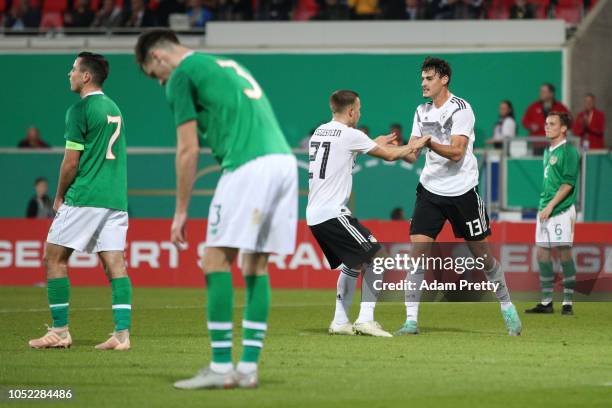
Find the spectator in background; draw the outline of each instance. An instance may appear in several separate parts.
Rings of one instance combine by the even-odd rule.
[[[348,0],[348,6],[350,7],[352,14],[352,18],[358,20],[372,20],[376,18],[380,13],[378,2],[378,0]]]
[[[403,145],[407,143],[407,139],[406,141],[403,134],[403,128],[401,124],[397,123],[392,123],[394,124],[391,124],[389,129],[390,133],[394,133],[398,135],[400,143]]]
[[[394,220],[398,221],[405,220],[405,217],[403,208],[399,207],[395,207],[391,212],[390,216],[391,220]]]
[[[509,15],[510,19],[535,19],[535,10],[533,5],[526,0],[516,0],[515,4],[511,6]]]
[[[40,137],[40,133],[38,128],[32,126],[27,129],[25,138],[19,142],[17,147],[22,148],[49,148],[50,146],[44,141]]]
[[[404,19],[411,20],[420,20],[425,18],[424,14],[424,10],[419,6],[419,0],[405,0]]]
[[[219,0],[217,3],[217,11],[215,15],[216,20],[225,21],[238,21],[253,20],[253,3],[249,0]]]
[[[128,28],[152,27],[157,26],[157,22],[155,13],[150,9],[146,7],[146,3],[142,0],[131,0],[131,10],[124,12],[124,16],[122,26]]]
[[[455,20],[474,19],[481,18],[483,14],[483,0],[440,0],[437,5],[437,10],[435,15],[435,19],[440,20],[452,19]]]
[[[55,214],[53,210],[53,200],[48,195],[48,182],[46,178],[42,177],[38,177],[35,181],[34,186],[35,190],[35,194],[28,203],[26,211],[26,218],[53,218]]]
[[[92,26],[98,28],[110,28],[119,26],[121,22],[122,14],[122,10],[119,6],[115,4],[115,0],[104,0],[101,7],[96,14]]]
[[[172,14],[185,14],[187,10],[185,0],[161,0],[156,10],[157,12],[157,21],[159,26],[168,27],[169,25],[169,16]]]
[[[587,141],[590,149],[604,149],[604,141],[605,119],[604,113],[595,107],[595,96],[590,93],[585,95],[583,102],[584,104],[584,110],[578,113],[572,130],[575,135],[580,137],[583,144]]]
[[[189,18],[190,27],[195,28],[201,28],[205,27],[206,23],[213,19],[213,14],[210,8],[205,5],[203,0],[189,0],[188,4],[189,4],[187,15]]]
[[[514,116],[514,112],[512,104],[509,100],[505,100],[500,103],[499,110],[499,116],[493,131],[493,137],[485,142],[488,144],[492,144],[494,148],[501,149],[503,145],[503,140],[506,138],[511,138],[516,136],[516,122]]]
[[[78,1],[75,7],[64,14],[64,27],[69,28],[77,28],[90,27],[94,21],[95,17],[95,14],[91,8],[89,0],[78,0]]]
[[[293,9],[293,0],[260,0],[256,3],[258,4],[257,20],[278,20],[282,21],[290,19],[292,9]]]
[[[41,19],[40,3],[36,0],[29,1],[27,0],[13,0],[10,8],[5,15],[4,24],[4,28],[10,28],[14,31],[22,31],[25,29],[35,29],[39,27]]]
[[[313,20],[346,20],[350,19],[350,10],[345,0],[325,0],[320,6],[318,13],[313,17]]]
[[[540,86],[539,100],[529,105],[522,119],[522,124],[528,131],[530,136],[542,136],[542,142],[532,142],[533,154],[541,155],[548,144],[544,138],[545,132],[545,120],[549,113],[553,111],[560,112],[570,112],[565,106],[556,100],[555,95],[555,87],[549,83],[545,83]]]

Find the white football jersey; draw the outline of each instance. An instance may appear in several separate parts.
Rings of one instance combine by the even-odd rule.
[[[365,133],[336,121],[332,121],[318,127],[309,140],[309,193],[306,215],[307,225],[316,225],[336,217],[352,214],[346,206],[352,190],[352,173],[356,156],[360,153],[366,153],[376,146],[375,142],[368,137]]]
[[[449,98],[442,107],[438,108],[431,101],[418,106],[414,116],[412,135],[417,137],[431,135],[431,140],[440,144],[451,145],[451,135],[465,135],[469,140],[464,157],[459,162],[454,162],[441,156],[429,148],[426,157],[426,163],[420,177],[420,183],[430,192],[444,196],[458,196],[463,194],[478,185],[479,178],[477,161],[473,152],[475,116],[469,103],[451,94]]]

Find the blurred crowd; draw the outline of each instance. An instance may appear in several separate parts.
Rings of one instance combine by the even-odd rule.
[[[0,0],[0,21],[7,32],[42,31],[65,28],[76,29],[92,28],[103,29],[115,29],[119,28],[134,29],[157,26],[171,26],[176,29],[204,28],[208,21],[289,20],[417,20],[562,18],[571,23],[578,23],[585,12],[591,8],[596,0]]]

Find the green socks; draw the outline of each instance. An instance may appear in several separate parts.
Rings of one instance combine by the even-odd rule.
[[[48,300],[53,322],[52,327],[57,328],[63,327],[68,325],[68,313],[70,293],[70,283],[68,277],[60,278],[48,279],[47,288]]]
[[[121,278],[117,278],[111,279],[112,299],[112,309],[115,326],[115,331],[129,330],[131,326],[131,319],[132,289],[131,282],[129,277],[123,277]]]
[[[574,291],[576,284],[576,272],[575,265],[573,260],[569,260],[569,261],[561,263],[563,274],[563,285],[564,289],[563,296],[563,304],[572,304]]]
[[[539,262],[540,278],[540,282],[542,298],[542,303],[545,304],[552,302],[552,296],[553,292],[554,280],[553,265],[551,261],[546,262]]]
[[[230,271],[223,271],[221,272],[213,272],[206,274],[207,292],[207,324],[211,340],[212,354],[212,364],[231,364],[232,360],[232,325],[233,297],[232,276]]]
[[[246,287],[246,305],[244,313],[243,328],[243,354],[241,359],[241,363],[257,363],[263,344],[263,340],[266,334],[271,294],[269,276],[263,275],[261,276],[249,276],[245,277]]]

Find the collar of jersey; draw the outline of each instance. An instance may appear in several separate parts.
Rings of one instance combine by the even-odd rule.
[[[550,152],[554,151],[554,150],[563,145],[567,142],[567,139],[564,140],[557,145],[555,146],[550,148],[549,151]]]
[[[96,95],[104,95],[104,93],[103,92],[98,90],[99,91],[93,91],[88,93],[83,96],[83,99],[89,96]]]
[[[180,61],[179,64],[189,57],[193,55],[194,53],[195,55],[195,51],[191,50],[193,51],[189,51],[184,55],[183,56]]]

